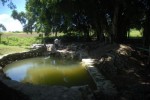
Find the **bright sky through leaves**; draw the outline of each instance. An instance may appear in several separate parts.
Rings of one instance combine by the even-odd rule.
[[[4,25],[6,27],[7,31],[22,31],[22,26],[18,20],[14,20],[11,16],[12,10],[6,5],[9,3],[6,3],[3,7],[1,0],[0,2],[0,23]],[[12,0],[12,1],[16,6],[17,8],[15,9],[19,12],[24,11],[25,13],[25,0]]]

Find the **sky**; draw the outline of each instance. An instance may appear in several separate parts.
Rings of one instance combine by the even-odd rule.
[[[11,31],[22,31],[23,30],[23,26],[21,24],[18,20],[14,20],[11,16],[12,10],[6,5],[9,3],[6,3],[3,7],[1,0],[0,1],[0,24],[3,24],[6,28],[8,32]],[[16,6],[16,10],[19,12],[24,11],[25,13],[25,4],[26,0],[12,0],[12,1]]]

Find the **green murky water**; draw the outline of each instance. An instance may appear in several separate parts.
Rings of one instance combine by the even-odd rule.
[[[69,86],[67,87],[74,86],[78,86],[83,85],[90,84],[91,80],[91,79],[88,73],[85,69],[80,63],[81,62],[72,61],[60,60],[49,58],[40,57],[36,58],[33,58],[17,61],[11,64],[7,65],[4,69],[5,74],[13,80],[19,81],[19,82],[36,84],[45,85],[56,85]]]

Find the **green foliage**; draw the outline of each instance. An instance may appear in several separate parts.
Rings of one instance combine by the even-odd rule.
[[[0,24],[0,32],[5,31],[7,30],[3,24]]]
[[[25,19],[24,29],[25,32],[32,32],[32,30],[34,30],[38,32],[42,32],[46,35],[50,34],[52,32],[56,32],[54,33],[60,32],[69,33],[73,31],[76,32],[83,33],[83,36],[88,40],[90,40],[90,31],[92,30],[97,38],[99,40],[103,41],[104,39],[104,32],[107,33],[111,42],[122,42],[127,39],[127,35],[126,34],[131,28],[135,28],[139,29],[144,28],[143,37],[145,38],[145,42],[150,40],[149,38],[150,14],[149,15],[150,9],[150,0],[97,0],[26,0],[26,8],[27,12],[25,13],[18,13],[14,12],[14,17],[14,18],[19,19],[19,20],[24,22],[22,19],[26,18]]]
[[[16,7],[17,6],[13,4],[12,0],[0,0],[0,3],[4,4],[2,5],[4,6],[7,2],[7,6],[11,9],[15,9]]]
[[[2,40],[2,44],[8,45],[11,46],[30,46],[35,43],[41,43],[41,40],[38,39],[34,37],[23,37],[25,38],[21,37],[23,38],[17,37],[9,37],[7,38],[3,38]]]
[[[130,29],[129,37],[132,38],[141,38],[142,37],[143,31],[142,30]]]
[[[15,19],[19,20],[22,24],[25,24],[26,22],[26,13],[22,12],[19,13],[15,10],[13,10],[11,16]]]

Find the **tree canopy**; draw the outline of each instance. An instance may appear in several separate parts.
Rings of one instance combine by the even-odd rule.
[[[0,32],[5,31],[7,30],[3,24],[0,24]]]
[[[145,41],[149,41],[148,43],[150,43],[149,39],[150,38],[149,31],[148,27],[150,26],[150,1],[148,0],[26,0],[26,10],[27,10],[26,14],[22,14],[20,13],[17,15],[21,16],[25,16],[23,17],[13,17],[18,19],[22,22],[25,22],[24,27],[25,31],[32,32],[30,31],[35,30],[39,32],[41,31],[45,33],[46,35],[50,33],[51,32],[60,32],[69,33],[73,31],[78,33],[83,34],[86,39],[89,40],[90,38],[89,31],[93,31],[95,36],[97,37],[97,40],[103,40],[105,35],[109,38],[111,42],[115,41],[116,42],[121,42],[127,39],[127,33],[130,29],[131,28],[135,28],[139,29],[142,28],[144,29],[143,36]],[[146,42],[145,43],[145,45],[148,45]]]
[[[13,4],[12,0],[0,0],[0,4],[1,2],[4,6],[7,2],[7,6],[11,9],[15,9],[16,7],[17,6]]]

